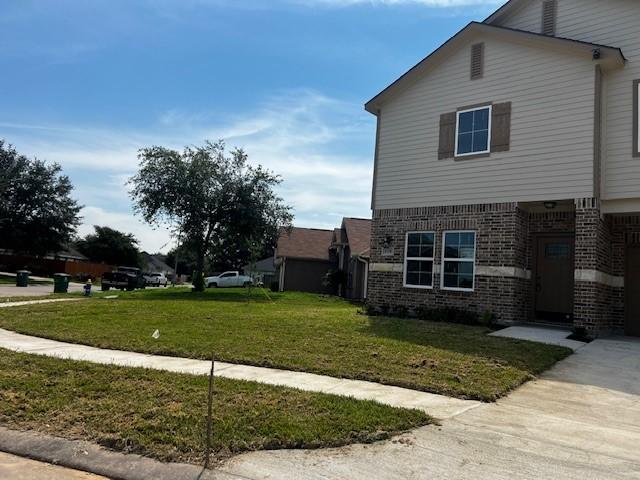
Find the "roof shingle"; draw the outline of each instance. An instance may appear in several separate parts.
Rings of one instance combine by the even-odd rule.
[[[329,260],[329,249],[331,245],[333,236],[333,230],[326,230],[294,227],[289,230],[285,229],[281,230],[277,245],[276,256],[279,257],[300,258],[322,260]]]

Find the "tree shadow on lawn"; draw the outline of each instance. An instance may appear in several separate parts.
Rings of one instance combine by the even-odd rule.
[[[571,350],[567,348],[522,340],[488,336],[491,330],[485,327],[412,319],[404,319],[369,315],[367,325],[361,328],[364,334],[406,342],[425,347],[481,358],[525,371],[533,375],[537,375],[571,354]]]

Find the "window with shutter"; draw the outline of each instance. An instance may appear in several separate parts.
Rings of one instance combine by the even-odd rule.
[[[463,159],[483,157],[495,152],[505,152],[510,150],[511,118],[512,106],[511,102],[494,104],[489,103],[474,107],[462,107],[456,112],[447,113],[440,116],[440,122],[438,160],[453,158]]]
[[[543,2],[542,21],[542,33],[545,35],[554,36],[556,33],[556,22],[557,4],[557,0],[546,0]]]
[[[479,43],[472,45],[471,50],[471,72],[470,76],[471,80],[479,79],[483,77],[484,57],[484,43]]]

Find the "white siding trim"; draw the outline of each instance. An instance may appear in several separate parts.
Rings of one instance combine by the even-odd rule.
[[[519,268],[520,267],[488,266],[476,266],[476,275],[488,277],[510,277],[524,279],[528,280],[532,278],[532,274],[531,270]]]
[[[593,283],[598,283],[618,288],[624,287],[625,279],[621,276],[614,276],[598,270],[580,269],[576,269],[574,275],[575,281],[579,281]]]
[[[404,265],[401,263],[397,264],[391,263],[371,263],[369,266],[369,271],[372,272],[396,273],[402,273],[404,269]]]

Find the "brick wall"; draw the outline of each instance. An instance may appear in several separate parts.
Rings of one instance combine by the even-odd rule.
[[[525,268],[527,219],[526,214],[513,203],[379,210],[374,212],[372,232],[371,263],[389,263],[400,265],[404,263],[405,236],[407,231],[434,231],[436,240],[433,265],[441,265],[443,231],[451,230],[476,230],[476,266],[509,267]],[[440,274],[434,274],[434,286],[432,290],[403,288],[403,274],[399,272],[380,272],[372,271],[369,275],[368,302],[377,308],[383,305],[403,305],[411,309],[424,305],[433,308],[449,306],[472,311],[481,314],[486,310],[495,313],[500,320],[508,322],[525,320],[527,313],[527,296],[530,281],[522,278],[476,275],[474,292],[460,292],[440,289]],[[383,255],[383,246],[388,240],[393,250],[388,255]]]
[[[609,275],[613,275],[613,241],[610,224],[611,220],[601,214],[599,200],[591,198],[576,200],[575,259],[575,269],[597,271]],[[622,295],[622,289],[600,281],[592,282],[576,280],[574,290],[574,324],[585,328],[594,336],[599,336],[614,331],[618,331],[625,325],[620,323],[619,310],[620,306],[619,301]],[[619,314],[613,314],[614,304]]]
[[[598,281],[576,280],[574,287],[574,325],[585,327],[595,336],[613,332],[620,333],[624,328],[624,289],[615,283],[624,277],[626,245],[630,243],[640,244],[640,215],[614,216],[601,216],[599,201],[590,198],[575,200],[575,210],[567,211],[526,212],[513,203],[396,209],[375,211],[373,218],[371,256],[371,264],[395,264],[395,272],[371,271],[369,275],[368,300],[375,307],[401,305],[414,309],[423,305],[433,308],[449,306],[481,313],[491,310],[502,322],[533,321],[534,317],[535,294],[533,281],[525,276],[490,276],[476,273],[474,292],[459,292],[440,289],[440,274],[434,273],[434,289],[415,289],[403,287],[403,273],[405,237],[407,231],[432,231],[436,233],[434,264],[437,273],[441,262],[443,232],[447,230],[472,230],[476,232],[476,267],[516,267],[530,276],[535,269],[535,238],[541,234],[571,234],[575,236],[575,269],[590,274],[597,271]],[[387,244],[392,247],[385,255],[382,247]]]

